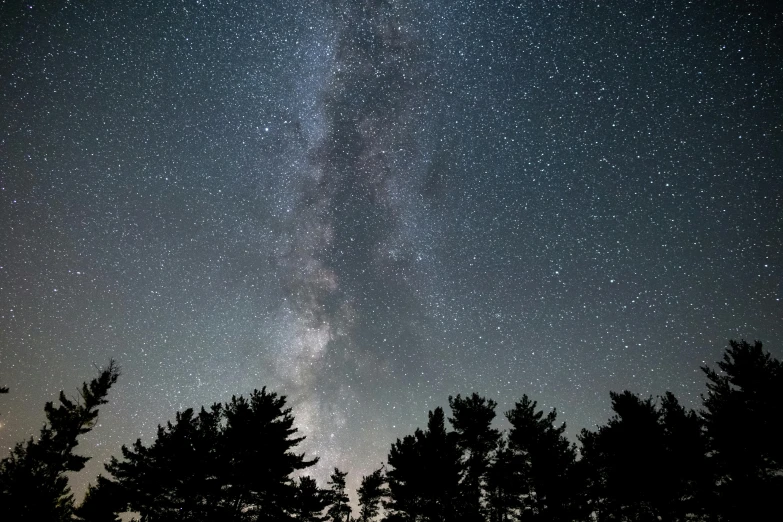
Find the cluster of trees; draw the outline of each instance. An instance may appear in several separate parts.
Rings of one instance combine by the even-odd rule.
[[[346,474],[336,467],[324,489],[303,472],[317,461],[295,451],[301,441],[284,398],[264,390],[198,411],[186,410],[160,430],[149,447],[138,441],[106,465],[107,477],[101,476],[77,508],[69,492],[64,472],[81,469],[86,458],[72,454],[78,436],[93,427],[98,408],[119,373],[113,363],[82,390],[82,401],[72,402],[61,395],[59,408],[46,404],[47,423],[38,439],[19,444],[0,464],[0,519],[5,520],[50,520],[117,521],[119,513],[134,512],[144,521],[299,521],[480,522],[545,521],[770,520],[777,511],[776,494],[783,490],[783,364],[762,350],[762,344],[731,341],[717,370],[705,367],[707,390],[700,413],[685,409],[669,391],[657,400],[627,392],[611,393],[613,416],[594,431],[582,430],[575,445],[565,437],[565,425],[557,423],[556,411],[544,412],[526,395],[504,414],[510,426],[504,433],[495,427],[496,402],[478,395],[449,397],[450,417],[441,407],[429,412],[427,426],[392,443],[386,464],[360,480],[358,518],[354,518],[346,489]]]

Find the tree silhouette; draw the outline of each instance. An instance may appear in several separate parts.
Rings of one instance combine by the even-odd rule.
[[[580,437],[583,447],[583,464],[588,466],[590,507],[595,510],[598,520],[688,520],[703,513],[704,493],[707,489],[709,477],[704,456],[704,441],[699,421],[694,412],[686,412],[670,392],[665,393],[658,408],[652,398],[643,400],[630,392],[619,393],[611,392],[612,408],[615,413],[606,426],[602,426],[594,433],[583,430]]]
[[[296,437],[290,408],[285,408],[285,397],[264,390],[253,392],[249,399],[234,397],[223,406],[216,404],[208,411],[203,408],[197,416],[190,409],[177,413],[175,422],[159,428],[156,440],[147,448],[138,439],[131,448],[122,447],[123,461],[113,458],[106,468],[121,489],[127,509],[140,513],[143,521],[206,520],[259,520],[290,520],[297,515],[298,499],[302,498],[302,483],[296,484],[292,475],[316,463],[316,459],[308,460],[292,451],[304,438]]]
[[[424,519],[431,521],[448,521],[457,519],[457,502],[459,491],[460,453],[452,436],[446,432],[444,411],[439,407],[429,414],[428,425],[423,440],[423,461],[425,468],[427,480],[424,491],[425,495],[423,508]]]
[[[423,490],[425,478],[424,474],[422,449],[424,434],[420,429],[416,429],[414,435],[408,435],[392,444],[388,458],[390,468],[387,472],[387,478],[389,486],[389,499],[383,505],[393,518],[401,520],[415,521],[419,519],[423,510]]]
[[[520,512],[522,507],[521,496],[524,490],[525,480],[522,474],[522,468],[519,457],[509,448],[506,439],[502,438],[499,443],[486,474],[486,504],[489,522],[502,522],[513,520],[516,513]]]
[[[384,472],[383,467],[376,470],[369,475],[363,477],[360,486],[357,491],[359,499],[360,515],[359,521],[363,522],[371,522],[379,513],[381,502],[388,492],[385,486],[386,480],[384,476]]]
[[[610,392],[613,414],[605,425],[579,433],[582,459],[576,461],[576,447],[565,438],[565,424],[557,425],[556,410],[546,414],[525,395],[505,415],[511,426],[505,437],[492,427],[497,403],[478,395],[449,397],[451,432],[447,431],[442,407],[429,412],[426,430],[417,429],[391,445],[387,465],[363,477],[358,491],[359,520],[352,520],[345,473],[335,467],[325,490],[300,472],[318,462],[294,451],[302,441],[284,397],[264,390],[204,409],[177,412],[174,421],[158,427],[156,439],[148,446],[138,440],[106,465],[109,477],[99,476],[76,509],[65,473],[82,469],[88,457],[73,454],[79,437],[94,428],[99,409],[120,373],[113,360],[96,378],[80,387],[78,400],[69,400],[61,391],[57,407],[51,402],[44,406],[47,420],[38,438],[18,444],[0,464],[0,520],[118,522],[120,513],[138,512],[142,522],[191,521],[372,522],[380,517],[382,508],[387,522],[503,522],[584,520],[605,521],[767,520],[776,509],[777,492],[783,491],[783,447],[778,439],[783,430],[783,364],[763,350],[760,342],[731,341],[716,370],[704,366],[708,389],[700,414],[685,409],[669,391],[655,401],[628,392]]]
[[[107,403],[106,397],[112,385],[116,383],[119,373],[119,367],[112,360],[107,367],[101,371],[98,377],[81,386],[78,400],[70,400],[60,391],[58,407],[49,402],[45,405],[46,423],[41,430],[37,440],[32,438],[15,446],[8,457],[0,461],[0,519],[12,521],[41,521],[70,520],[74,509],[73,496],[70,492],[66,473],[82,470],[89,457],[73,454],[80,436],[90,431],[96,424],[100,406]]]
[[[101,475],[99,475],[95,485],[89,485],[82,503],[75,511],[77,520],[85,522],[119,522],[118,512],[124,511],[127,502],[124,498],[125,493],[120,486]]]
[[[661,399],[660,406],[660,421],[662,425],[665,460],[665,478],[663,482],[663,497],[660,509],[664,520],[678,521],[691,519],[695,516],[706,516],[708,506],[714,503],[709,497],[711,477],[707,453],[707,441],[702,428],[702,422],[693,410],[685,410],[672,393],[667,391]]]
[[[328,512],[330,519],[334,522],[350,522],[351,510],[349,503],[349,498],[346,491],[346,482],[347,472],[343,472],[335,467],[328,483],[330,487],[328,496],[330,505]]]
[[[496,449],[501,433],[490,426],[495,416],[496,402],[474,394],[463,399],[460,395],[448,398],[453,417],[448,418],[454,429],[454,439],[458,448],[462,453],[462,469],[460,485],[460,519],[469,522],[484,521],[483,504],[483,481],[490,463],[492,452]]]
[[[778,511],[777,498],[783,487],[783,446],[780,441],[783,430],[783,364],[762,349],[762,343],[757,341],[752,345],[743,340],[739,342],[732,340],[718,365],[720,372],[707,367],[702,368],[707,378],[708,394],[702,398],[704,408],[701,413],[708,437],[709,457],[715,471],[717,507],[728,520],[762,520],[768,514]]]
[[[389,500],[384,504],[394,520],[450,521],[456,520],[459,482],[460,476],[460,454],[453,437],[446,433],[443,409],[439,407],[429,413],[427,432],[417,429],[414,434],[397,441],[392,445],[388,458],[390,469],[386,472],[389,488]]]
[[[279,397],[274,393],[267,393],[265,388],[260,392],[255,390],[248,401],[241,397],[232,399],[225,407],[226,426],[223,434],[225,458],[229,464],[229,481],[235,504],[244,506],[245,515],[257,515],[257,520],[282,520],[287,516],[296,491],[291,475],[315,464],[318,459],[306,460],[303,454],[292,453],[292,449],[303,441],[304,437],[291,438],[298,430],[293,427],[294,419],[289,408],[285,408],[285,397]]]
[[[108,502],[101,493],[113,493],[120,490],[128,505],[118,507],[119,511],[131,510],[141,514],[143,520],[186,520],[194,518],[214,520],[221,515],[232,521],[239,509],[233,510],[225,498],[235,498],[230,487],[224,493],[222,484],[218,479],[220,464],[217,453],[221,416],[223,411],[220,405],[215,405],[208,411],[203,408],[197,416],[191,408],[176,414],[175,422],[159,427],[155,441],[148,448],[138,439],[131,448],[122,447],[123,460],[112,458],[106,469],[115,480],[114,487],[99,487],[94,495],[99,502]]]
[[[610,392],[614,414],[606,426],[601,426],[595,434],[588,435],[584,429],[580,437],[583,447],[584,461],[590,464],[595,474],[591,481],[591,493],[599,520],[656,520],[659,513],[657,500],[661,498],[665,468],[664,459],[665,453],[660,416],[651,397],[643,400],[627,390],[622,393]]]
[[[295,519],[302,522],[323,522],[329,519],[322,514],[328,503],[328,490],[323,490],[318,487],[315,479],[308,476],[304,476],[299,479],[297,486]]]
[[[576,454],[574,447],[563,434],[566,427],[564,422],[560,427],[555,425],[557,411],[553,410],[545,416],[542,410],[536,411],[537,403],[524,395],[506,415],[511,425],[509,436],[509,448],[512,453],[511,466],[523,476],[511,482],[515,487],[522,487],[520,503],[523,517],[533,520],[565,520],[570,519],[574,495],[571,471],[574,465]]]

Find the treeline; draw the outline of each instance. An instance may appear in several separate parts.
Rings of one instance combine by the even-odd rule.
[[[479,395],[449,397],[449,417],[441,407],[429,412],[427,427],[392,443],[386,464],[362,479],[358,490],[359,510],[354,519],[346,488],[346,474],[336,468],[323,488],[305,472],[318,461],[295,451],[302,441],[284,397],[263,389],[207,409],[178,411],[175,420],[159,428],[156,439],[148,447],[138,440],[106,465],[107,476],[100,476],[78,506],[67,486],[66,473],[82,469],[87,458],[74,453],[78,437],[94,427],[99,408],[120,373],[113,362],[81,390],[81,400],[73,403],[61,393],[58,406],[46,405],[47,422],[38,438],[18,444],[0,464],[0,521],[117,521],[122,513],[133,512],[143,521],[234,521],[429,522],[777,520],[780,512],[776,498],[783,492],[783,364],[763,351],[761,343],[731,342],[717,368],[703,367],[708,386],[700,412],[685,409],[670,391],[657,399],[640,397],[628,391],[610,394],[614,416],[594,431],[582,430],[575,445],[564,436],[565,424],[558,424],[555,411],[544,412],[526,394],[505,414],[510,426],[504,433],[493,427],[497,403]]]

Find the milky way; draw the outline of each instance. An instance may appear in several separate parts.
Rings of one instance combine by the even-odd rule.
[[[0,400],[0,445],[4,448],[35,433],[43,421],[43,403],[78,384],[113,357],[124,372],[98,425],[79,448],[96,458],[72,481],[78,495],[120,445],[150,438],[178,410],[224,400],[264,386],[288,396],[309,453],[322,457],[313,474],[322,482],[335,464],[348,471],[351,487],[384,460],[391,442],[425,423],[427,410],[446,403],[450,394],[477,392],[497,400],[502,412],[525,392],[568,422],[568,434],[607,420],[609,390],[629,389],[649,397],[670,390],[694,408],[704,388],[699,366],[718,359],[729,338],[760,339],[780,357],[783,230],[782,12],[751,4],[591,3],[577,6],[517,1],[407,1],[213,2],[205,0],[73,5],[2,4],[0,23],[0,381],[12,391]]]
[[[432,58],[411,21],[411,11],[380,3],[363,5],[348,3],[332,8],[330,23],[332,34],[314,47],[328,49],[318,57],[330,64],[318,82],[316,103],[297,103],[303,109],[298,120],[304,144],[291,175],[297,179],[297,196],[283,218],[284,240],[276,252],[283,276],[285,304],[274,322],[278,335],[276,367],[294,401],[299,401],[300,422],[306,431],[328,427],[330,432],[343,428],[348,418],[356,418],[355,405],[373,392],[364,385],[388,387],[393,370],[406,367],[385,346],[421,345],[417,316],[424,311],[415,289],[427,270],[422,261],[431,244],[422,247],[418,228],[426,228],[431,235],[436,219],[424,220],[415,207],[427,206],[423,196],[432,144],[428,142],[432,124],[424,116],[435,112]],[[333,367],[349,371],[357,383],[334,382]],[[307,100],[312,84],[303,89]],[[367,345],[366,339],[376,339],[375,346]],[[329,446],[317,446],[322,454]]]

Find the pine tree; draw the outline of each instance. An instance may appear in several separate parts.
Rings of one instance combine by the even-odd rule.
[[[453,417],[448,418],[454,429],[454,439],[462,455],[461,461],[463,465],[460,484],[460,519],[466,522],[479,522],[484,520],[483,499],[484,501],[483,483],[493,452],[496,448],[500,437],[499,431],[491,427],[495,414],[496,403],[475,393],[463,399],[460,395],[448,398]]]
[[[509,436],[509,448],[513,454],[511,465],[522,476],[513,482],[514,487],[521,487],[520,507],[524,517],[536,520],[568,520],[572,516],[574,489],[571,472],[575,462],[575,448],[564,435],[566,425],[555,426],[557,411],[553,410],[545,416],[542,410],[536,411],[537,403],[524,395],[506,415],[511,425]]]
[[[415,520],[449,522],[457,520],[460,470],[460,454],[453,435],[446,432],[444,410],[439,407],[429,413],[428,425],[425,433],[418,428],[414,434],[397,441],[393,444],[388,457],[389,468],[387,475],[389,490],[389,499],[385,504],[391,518],[414,521]]]
[[[707,367],[702,368],[707,377],[708,394],[702,398],[704,408],[701,413],[708,437],[709,458],[715,473],[717,505],[728,520],[763,520],[766,514],[777,511],[777,497],[783,489],[783,446],[780,441],[783,430],[783,364],[763,350],[762,342],[757,341],[752,345],[743,340],[739,342],[732,340],[718,365],[720,372]]]
[[[41,430],[37,440],[32,438],[15,446],[9,456],[0,462],[0,520],[19,521],[70,521],[74,508],[73,496],[70,492],[66,473],[80,471],[90,457],[74,454],[80,436],[89,432],[96,424],[100,406],[107,403],[106,398],[110,388],[115,384],[119,376],[119,367],[112,360],[107,367],[101,371],[98,377],[81,386],[78,400],[70,400],[60,391],[58,407],[51,402],[45,405],[46,423]]]
[[[110,481],[100,474],[95,485],[89,484],[88,488],[82,503],[75,511],[76,519],[83,522],[121,522],[117,514],[126,510],[127,501],[124,498],[125,493],[117,483]]]
[[[663,433],[666,475],[663,486],[663,498],[660,508],[663,520],[680,521],[689,520],[706,515],[709,507],[714,502],[709,497],[711,486],[710,467],[707,457],[707,441],[698,415],[692,410],[686,410],[671,392],[667,391],[661,399],[659,410]]]
[[[492,459],[486,474],[486,503],[489,522],[506,522],[514,519],[515,514],[521,510],[521,496],[525,490],[525,479],[522,472],[523,467],[520,456],[516,455],[509,447],[505,438],[501,438]]]
[[[159,427],[154,441],[148,448],[138,439],[131,448],[125,446],[121,448],[123,459],[112,458],[106,469],[114,480],[109,488],[105,483],[95,493],[96,501],[108,502],[101,493],[110,494],[121,490],[128,505],[118,506],[123,512],[127,509],[140,513],[143,520],[186,520],[194,518],[205,520],[216,520],[219,515],[229,520],[234,519],[238,510],[231,510],[232,505],[224,500],[232,491],[223,491],[224,484],[217,478],[220,462],[217,452],[221,416],[223,411],[220,405],[215,405],[208,411],[202,408],[198,415],[191,409],[176,413],[175,421]]]
[[[232,399],[225,407],[226,426],[223,433],[222,457],[229,463],[229,486],[236,503],[245,506],[243,513],[258,516],[258,520],[283,520],[289,516],[296,489],[292,475],[315,464],[318,459],[306,460],[303,454],[295,454],[292,450],[303,441],[304,437],[296,437],[297,429],[293,427],[294,419],[289,408],[285,408],[285,398],[273,393],[267,393],[265,388],[260,391],[255,390],[248,401],[242,397]]]
[[[360,486],[357,491],[359,499],[360,515],[359,521],[363,522],[371,522],[379,513],[382,500],[388,493],[385,487],[386,480],[384,476],[384,467],[376,470],[369,475],[363,477]]]
[[[318,488],[316,481],[312,477],[306,476],[301,476],[297,485],[295,520],[302,522],[325,522],[329,517],[322,514],[329,502],[328,497],[329,491]]]
[[[659,514],[657,501],[662,495],[661,473],[665,464],[663,433],[659,414],[651,397],[643,400],[627,390],[622,393],[610,392],[614,414],[606,426],[600,426],[595,434],[590,434],[584,429],[580,438],[583,448],[584,462],[590,466],[592,472],[590,497],[597,512],[598,520],[615,520],[624,517],[633,520],[654,520]]]
[[[388,457],[389,470],[387,472],[387,477],[389,489],[389,499],[383,503],[391,518],[402,520],[417,521],[423,512],[423,491],[424,483],[427,479],[423,466],[423,459],[422,450],[424,434],[420,429],[416,429],[414,434],[406,436],[392,444]]]
[[[350,522],[351,510],[349,503],[349,498],[346,491],[346,482],[347,472],[343,472],[335,467],[328,483],[330,487],[329,494],[329,503],[331,504],[328,510],[328,514],[332,522]]]

